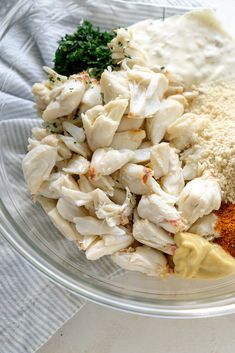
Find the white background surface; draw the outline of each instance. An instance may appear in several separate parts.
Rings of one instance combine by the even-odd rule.
[[[36,353],[145,353],[235,353],[235,315],[217,318],[186,320],[178,320],[160,319],[145,317],[119,312],[90,303],[83,307],[80,312],[52,337],[45,346]]]
[[[37,353],[141,353],[145,352],[152,353],[235,353],[235,314],[224,317],[204,319],[186,320],[178,320],[160,319],[145,317],[119,312],[90,303],[88,303],[77,315],[63,326]],[[219,1],[213,1],[213,5],[219,5],[218,17],[222,19],[230,33],[235,33],[235,0],[221,0]]]

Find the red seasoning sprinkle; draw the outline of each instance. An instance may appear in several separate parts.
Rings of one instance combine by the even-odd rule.
[[[220,235],[220,237],[215,239],[215,242],[221,246],[234,257],[235,257],[235,204],[229,203],[223,203],[220,208],[219,210],[214,212],[218,219],[216,224],[215,229]]]

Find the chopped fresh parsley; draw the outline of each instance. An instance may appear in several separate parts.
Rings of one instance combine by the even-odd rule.
[[[56,133],[57,131],[57,125],[56,125],[53,123],[47,123],[46,125],[45,123],[45,128],[50,130],[51,133]]]
[[[101,92],[101,96],[103,104],[104,104],[104,94],[105,93]]]
[[[54,61],[55,65],[54,66],[55,71],[60,74],[68,76],[86,70],[88,70],[91,76],[99,78],[102,72],[109,66],[113,66],[112,60],[111,51],[107,44],[114,38],[115,34],[114,32],[101,32],[99,28],[94,28],[90,22],[84,21],[73,34],[66,34],[59,42],[59,46],[56,51]]]
[[[55,79],[51,76],[48,77],[48,78],[50,82],[55,83]]]

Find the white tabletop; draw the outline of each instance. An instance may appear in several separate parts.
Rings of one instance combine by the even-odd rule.
[[[37,353],[144,353],[142,352],[154,353],[235,353],[235,315],[217,318],[186,320],[179,320],[159,319],[134,315],[116,311],[93,304],[89,303],[72,319],[59,330]]]

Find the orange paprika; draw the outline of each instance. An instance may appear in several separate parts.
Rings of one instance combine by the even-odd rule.
[[[215,226],[215,230],[220,234],[220,237],[215,239],[214,241],[221,246],[234,257],[235,257],[235,204],[229,203],[222,203],[222,204],[219,210],[214,212],[215,214],[218,218]]]

